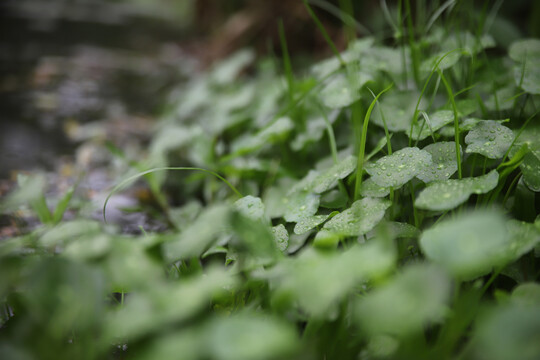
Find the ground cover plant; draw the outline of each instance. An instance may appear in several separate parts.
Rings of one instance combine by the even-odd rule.
[[[32,211],[42,223],[24,235],[0,241],[0,298],[3,308],[0,335],[0,357],[4,359],[443,359],[538,359],[540,355],[540,220],[538,216],[540,183],[540,38],[513,39],[508,45],[498,44],[491,31],[497,20],[498,3],[476,9],[470,1],[418,2],[414,20],[410,1],[404,0],[393,10],[380,3],[394,36],[356,36],[350,1],[343,0],[338,10],[350,40],[346,50],[339,52],[308,1],[305,6],[334,55],[310,65],[297,65],[287,44],[287,28],[279,26],[283,56],[256,60],[253,52],[243,49],[203,74],[196,73],[172,95],[170,105],[157,125],[148,151],[134,157],[111,144],[110,151],[129,169],[98,205],[104,220],[87,217],[89,204],[76,197],[76,184],[59,198],[45,198],[46,179],[42,176],[19,176],[19,187],[2,200],[1,212]],[[106,220],[112,198],[136,183],[145,185],[152,195],[149,205],[131,211],[147,211],[166,226],[160,230],[126,234]],[[68,208],[79,216],[64,220]]]

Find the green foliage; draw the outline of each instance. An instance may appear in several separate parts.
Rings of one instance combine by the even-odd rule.
[[[458,206],[467,201],[472,194],[484,194],[492,190],[497,186],[498,180],[498,175],[496,170],[492,170],[491,172],[483,176],[473,178],[455,179],[444,180],[430,183],[418,196],[416,200],[416,205],[420,208],[431,210],[450,210]]]
[[[110,148],[132,168],[104,197],[104,215],[116,193],[143,179],[157,201],[137,209],[163,225],[159,232],[141,226],[141,233],[127,235],[117,226],[88,218],[89,207],[75,185],[62,194],[50,196],[46,175],[20,176],[17,188],[1,200],[0,211],[9,219],[33,219],[24,235],[0,239],[0,359],[180,359],[539,359],[540,315],[540,223],[537,194],[540,190],[539,65],[540,39],[511,40],[509,48],[487,27],[498,20],[495,8],[475,9],[472,2],[417,2],[412,14],[410,1],[400,1],[401,8],[384,9],[395,38],[376,36],[354,39],[349,21],[346,25],[349,42],[341,53],[313,7],[322,1],[305,1],[306,9],[334,55],[306,67],[287,46],[284,22],[278,27],[284,60],[256,59],[253,50],[242,50],[203,73],[194,73],[171,94],[171,102],[158,122],[148,149],[137,154],[137,161],[129,161],[120,149]],[[341,1],[344,19],[354,13],[353,2]]]

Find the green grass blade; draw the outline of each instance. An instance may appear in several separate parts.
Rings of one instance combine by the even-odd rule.
[[[278,27],[281,46],[283,59],[283,63],[287,82],[288,87],[289,101],[291,104],[294,100],[294,77],[291,64],[285,33],[284,26],[281,18],[278,23]]]
[[[377,97],[373,92],[372,90],[368,88],[368,89],[374,98],[376,102],[379,105],[378,110],[379,108],[379,113],[383,122],[383,125],[387,142],[387,147],[388,155],[391,155],[392,153],[391,138],[391,134],[390,134],[387,126],[385,117],[381,106],[379,102],[378,101]]]
[[[74,191],[78,184],[78,181],[77,183],[71,186],[62,197],[56,206],[56,207],[52,215],[52,222],[55,224],[59,223],[62,219],[65,212],[66,211],[70,201],[71,201]]]
[[[147,170],[136,174],[124,180],[115,186],[110,192],[105,200],[102,211],[104,220],[106,223],[106,207],[112,195],[121,190],[125,188],[131,183],[136,180],[148,174],[149,174],[161,171],[199,171],[207,173],[212,175],[216,177],[223,182],[239,197],[243,197],[243,195],[226,179],[217,173],[207,169],[192,167],[160,167]]]
[[[419,60],[419,50],[415,40],[415,35],[414,28],[412,20],[412,15],[410,3],[410,0],[405,0],[405,5],[407,13],[406,17],[407,19],[407,28],[409,45],[411,53],[411,57],[413,70],[413,74],[415,82],[418,85],[420,82],[419,65],[420,67]]]
[[[428,85],[433,75],[438,71],[438,67],[439,65],[445,57],[452,53],[456,51],[464,51],[461,49],[455,49],[446,53],[440,57],[434,65],[428,77],[425,82],[419,97],[417,101],[412,121],[411,124],[410,131],[411,135],[413,130],[413,125],[416,123],[419,111],[418,109],[421,101],[426,91]],[[412,140],[413,139],[409,138],[409,146],[413,145],[412,144]]]
[[[359,150],[357,170],[356,175],[356,179],[354,195],[354,199],[358,200],[360,196],[360,190],[362,182],[363,170],[364,164],[365,150],[367,138],[367,133],[369,121],[371,114],[376,103],[380,96],[389,90],[393,87],[393,83],[392,83],[380,92],[371,103],[365,115],[362,129],[361,140]]]
[[[344,14],[349,15],[343,18],[344,28],[344,32],[349,43],[354,40],[356,36],[354,25],[351,21],[354,15],[354,8],[351,0],[339,0],[339,4],[341,9]]]
[[[325,122],[327,133],[329,139],[329,143],[334,164],[338,164],[338,154],[335,136],[332,126],[324,110],[320,104],[319,107]]]
[[[346,63],[341,56],[334,43],[331,39],[326,30],[317,16],[314,12],[309,4],[308,0],[304,0],[304,4],[310,16],[313,20],[321,33],[325,40],[328,44],[336,57],[339,61],[342,67],[346,67]]]
[[[52,215],[47,205],[46,200],[44,195],[42,194],[40,197],[33,201],[30,204],[32,208],[36,213],[40,221],[44,224],[48,224],[52,223],[53,219]]]
[[[442,71],[438,69],[439,76],[440,76],[443,83],[447,91],[453,109],[454,115],[454,126],[455,136],[456,152],[458,171],[458,178],[461,179],[462,177],[461,156],[460,149],[460,137],[459,122],[457,106],[456,104],[454,95],[450,85],[447,80]]]

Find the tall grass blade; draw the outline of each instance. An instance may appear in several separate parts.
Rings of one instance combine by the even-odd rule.
[[[372,111],[378,100],[380,96],[392,88],[394,84],[392,83],[380,92],[371,103],[368,109],[364,118],[361,136],[361,141],[360,143],[357,167],[355,188],[354,197],[355,200],[358,200],[360,196],[360,190],[362,183],[363,170],[364,164],[365,150],[367,138],[367,133],[369,121]]]

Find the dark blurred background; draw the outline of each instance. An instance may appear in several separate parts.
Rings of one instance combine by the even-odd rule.
[[[259,55],[280,54],[277,21],[283,19],[290,53],[294,56],[314,60],[331,54],[328,47],[300,0],[2,0],[0,4],[0,178],[9,178],[13,170],[42,168],[50,170],[59,157],[72,153],[78,136],[67,136],[71,130],[84,123],[99,120],[112,125],[106,132],[126,136],[136,136],[150,132],[148,124],[162,108],[168,92],[193,71],[204,69],[242,47],[251,46]],[[485,4],[488,9],[500,6],[491,31],[502,48],[518,37],[540,35],[540,1],[513,0],[509,1],[474,1],[479,12]],[[353,1],[354,15],[357,22],[354,27],[358,36],[372,35],[391,43],[394,35],[380,8],[386,3],[390,14],[395,15],[397,1]],[[339,8],[348,2],[341,0],[312,0],[311,4],[339,48],[345,48],[346,38],[343,23],[339,17]],[[418,1],[412,1],[413,12],[419,19],[423,10]],[[445,1],[430,1],[430,6],[437,8]]]

